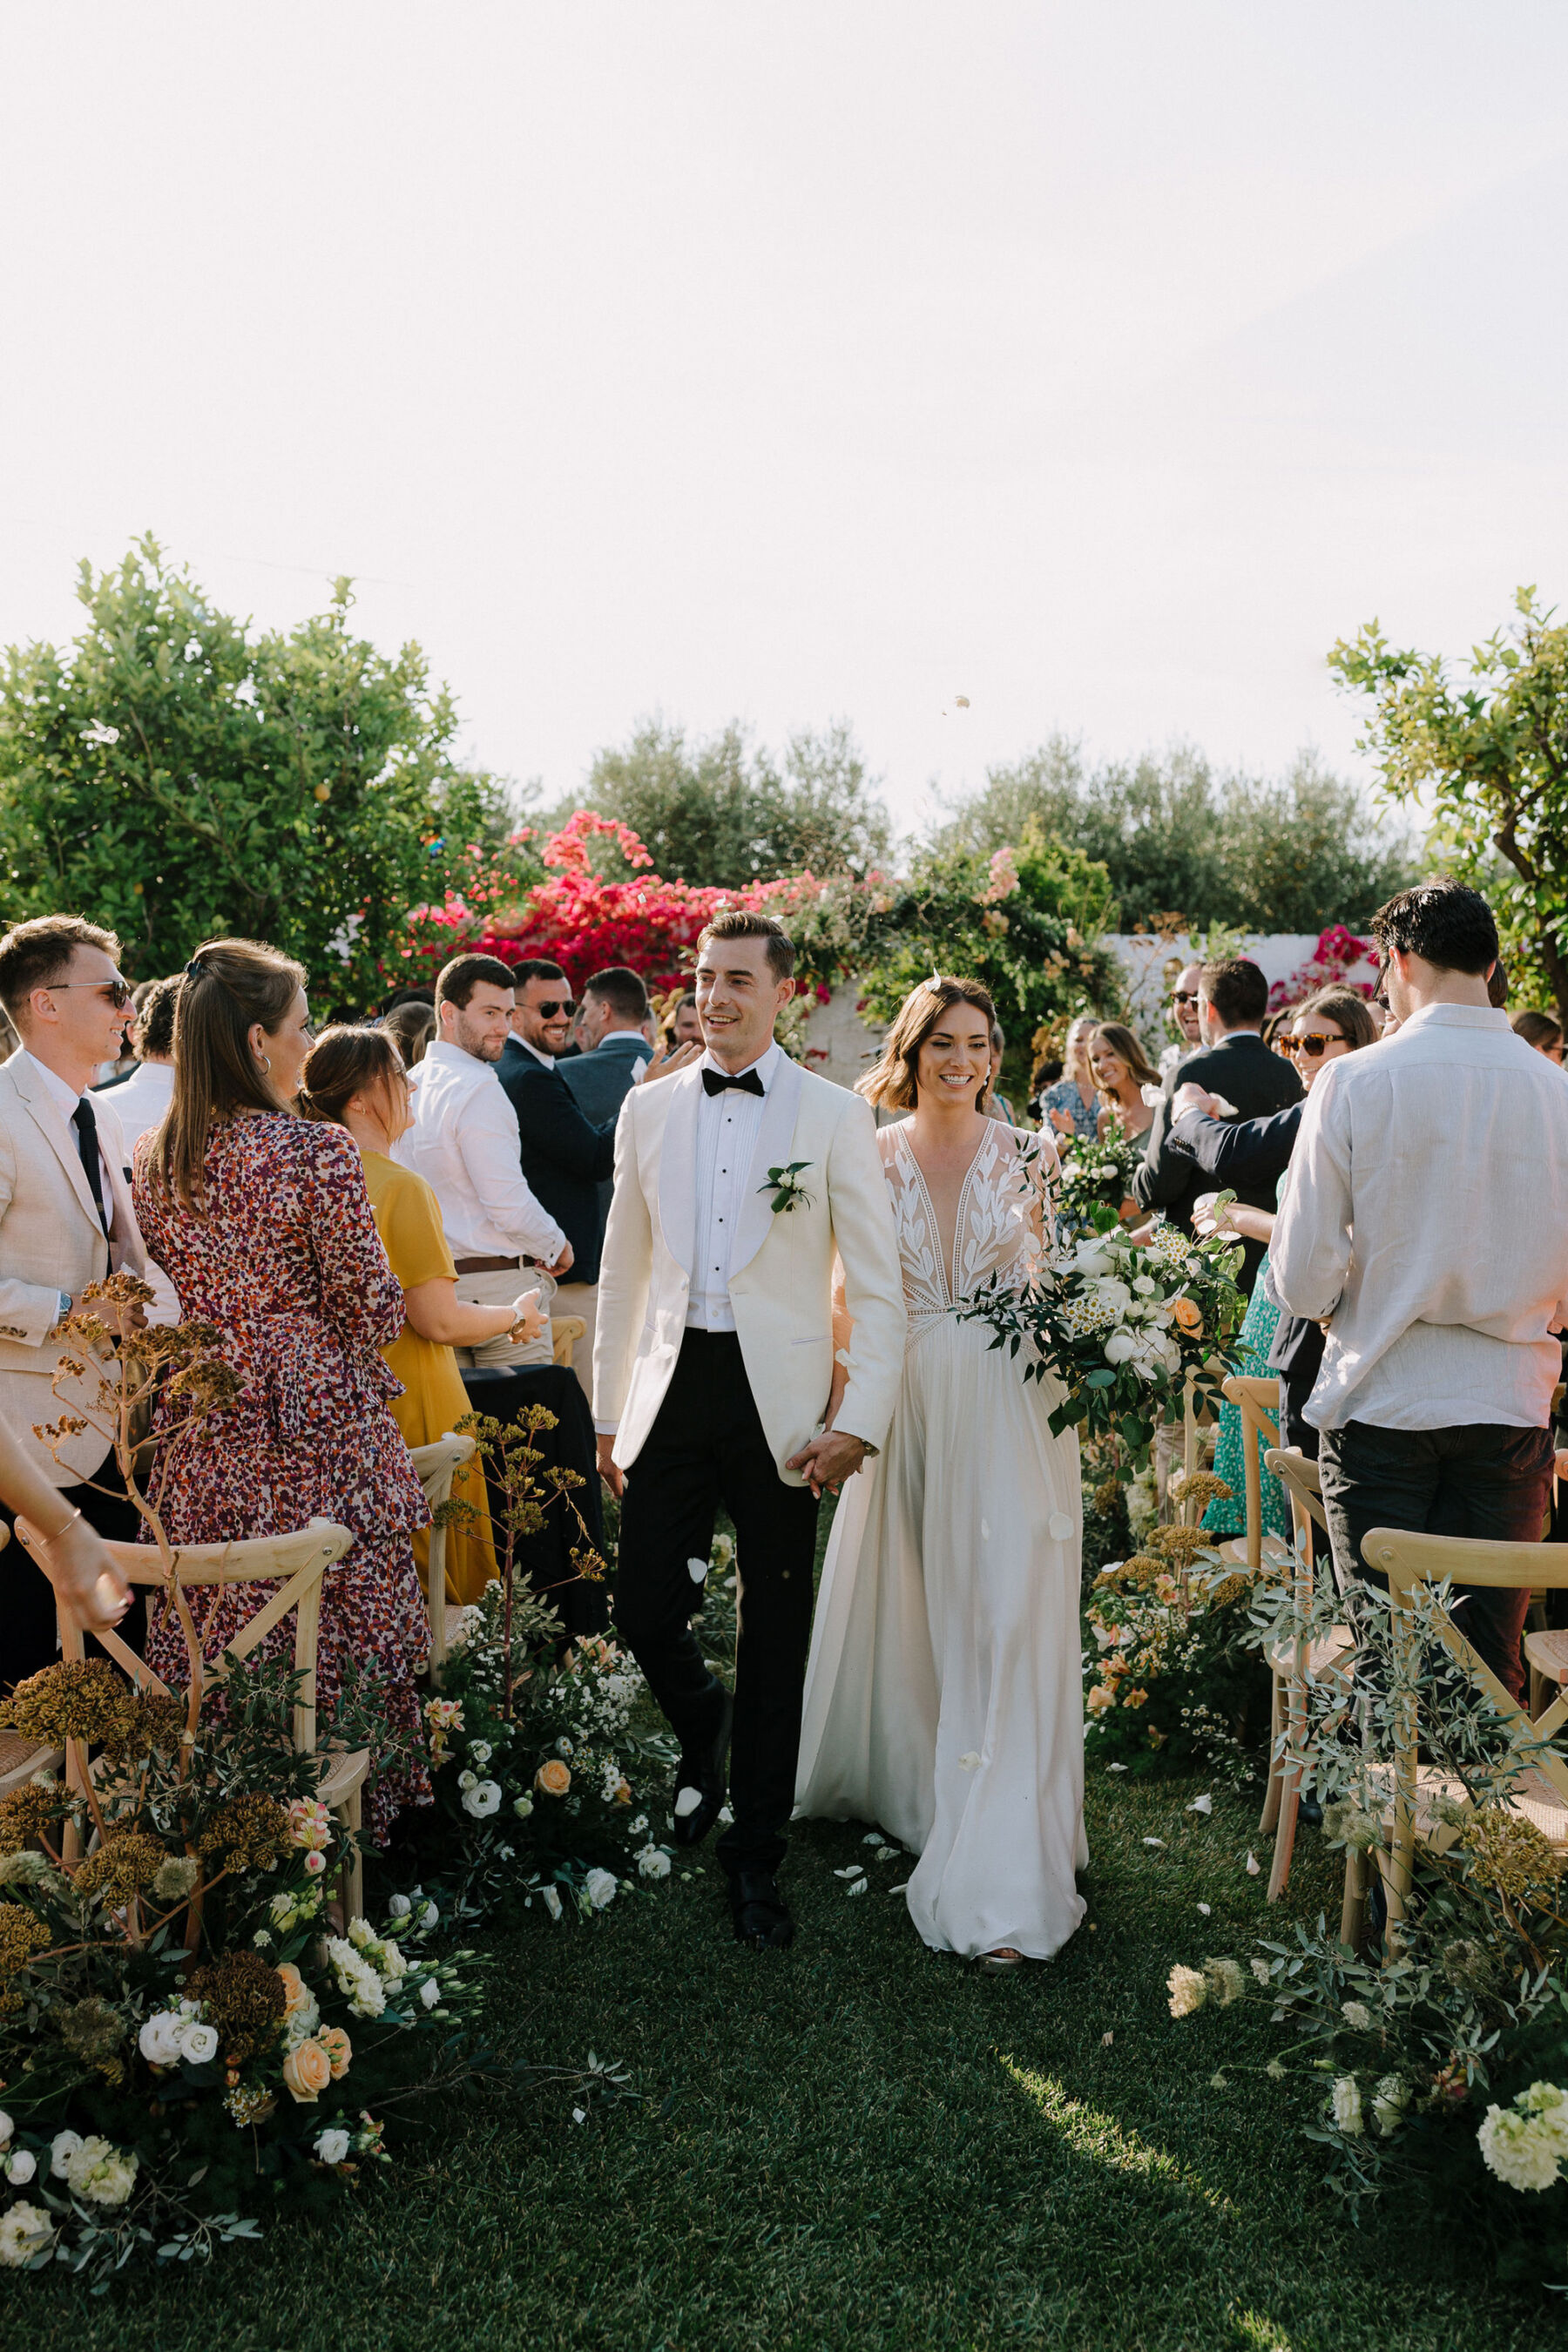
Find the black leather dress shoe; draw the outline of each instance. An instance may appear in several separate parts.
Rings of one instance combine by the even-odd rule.
[[[795,1926],[773,1874],[764,1870],[740,1871],[731,1881],[730,1898],[736,1939],[754,1949],[784,1948],[794,1940]]]
[[[713,1738],[703,1749],[682,1755],[677,1774],[677,1802],[683,1790],[696,1790],[700,1800],[695,1808],[676,1816],[673,1834],[678,1846],[693,1847],[700,1843],[713,1824],[725,1801],[725,1764],[732,1728],[733,1697],[727,1690],[722,1693],[722,1706]]]

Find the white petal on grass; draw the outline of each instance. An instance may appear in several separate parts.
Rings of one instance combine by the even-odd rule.
[[[848,1895],[853,1896],[865,1895],[868,1890],[868,1881],[863,1876],[847,1885],[845,1891]]]
[[[1113,2045],[1114,2035],[1112,2032],[1109,2031],[1101,2035],[1101,2047],[1110,2047]]]
[[[1105,1767],[1106,1772],[1115,1774],[1124,1772],[1129,1769],[1125,1763],[1120,1762],[1110,1762]]]
[[[1155,1836],[1145,1836],[1142,1841],[1144,1847],[1163,1849],[1165,1843],[1162,1838]]]
[[[572,2112],[574,2122],[580,2125],[586,2120],[586,2110],[581,2107],[574,2107]]]
[[[906,1891],[910,1882],[904,1881],[889,1887],[886,1891],[890,1895],[898,1895]]]
[[[1247,1855],[1246,1867],[1247,1874],[1250,1876],[1256,1876],[1260,1874],[1260,1866],[1254,1853],[1250,1850]]]
[[[836,1869],[834,1874],[842,1879],[850,1879],[864,1876],[864,1865],[858,1864]]]
[[[886,1864],[898,1858],[900,1849],[890,1845],[879,1845],[875,1858],[880,1863]]]
[[[1201,1916],[1207,1917],[1211,1916],[1211,1907],[1207,1903],[1200,1902],[1195,1906]]]
[[[1205,1816],[1212,1815],[1213,1801],[1212,1794],[1205,1792],[1192,1801],[1185,1810],[1190,1812],[1194,1812]]]
[[[883,1843],[882,1833],[879,1832],[869,1832],[863,1836],[862,1843],[867,1845],[879,1846]]]

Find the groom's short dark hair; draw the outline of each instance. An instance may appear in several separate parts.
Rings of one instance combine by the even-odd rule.
[[[767,941],[767,961],[775,980],[793,978],[795,962],[795,946],[781,922],[772,916],[740,908],[728,908],[716,914],[700,934],[698,943],[700,954],[711,941],[758,937]]]
[[[1443,877],[1401,893],[1376,909],[1369,928],[1385,960],[1393,950],[1420,957],[1434,967],[1478,976],[1489,971],[1499,957],[1500,948],[1495,919],[1481,893],[1451,878]]]

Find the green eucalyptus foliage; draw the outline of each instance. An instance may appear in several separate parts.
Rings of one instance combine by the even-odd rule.
[[[502,795],[491,779],[455,763],[456,710],[415,643],[390,659],[350,630],[351,584],[336,582],[328,609],[286,632],[251,635],[247,624],[217,611],[197,584],[147,536],[110,572],[82,565],[78,593],[89,618],[73,646],[10,647],[0,671],[0,919],[78,911],[119,931],[132,977],[179,971],[203,938],[227,933],[266,939],[304,961],[325,1002],[364,1006],[396,977],[412,905],[442,899],[469,872],[468,845],[505,831]]]
[[[1392,647],[1374,621],[1333,648],[1329,663],[1345,688],[1368,695],[1373,707],[1361,747],[1380,760],[1386,792],[1398,802],[1424,802],[1435,813],[1428,849],[1447,869],[1484,888],[1496,914],[1510,975],[1526,1002],[1554,1003],[1559,1017],[1568,1023],[1568,627],[1541,607],[1532,586],[1516,592],[1517,624],[1471,649],[1468,683],[1455,678],[1443,656]]]

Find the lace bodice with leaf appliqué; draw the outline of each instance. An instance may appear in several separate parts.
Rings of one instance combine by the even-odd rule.
[[[903,1121],[879,1130],[877,1138],[894,1214],[911,1338],[994,1278],[1004,1288],[1022,1289],[1040,1266],[1052,1227],[1047,1181],[1055,1164],[1054,1148],[1047,1140],[990,1119],[963,1182],[956,1215],[952,1263],[945,1263],[936,1213]]]

